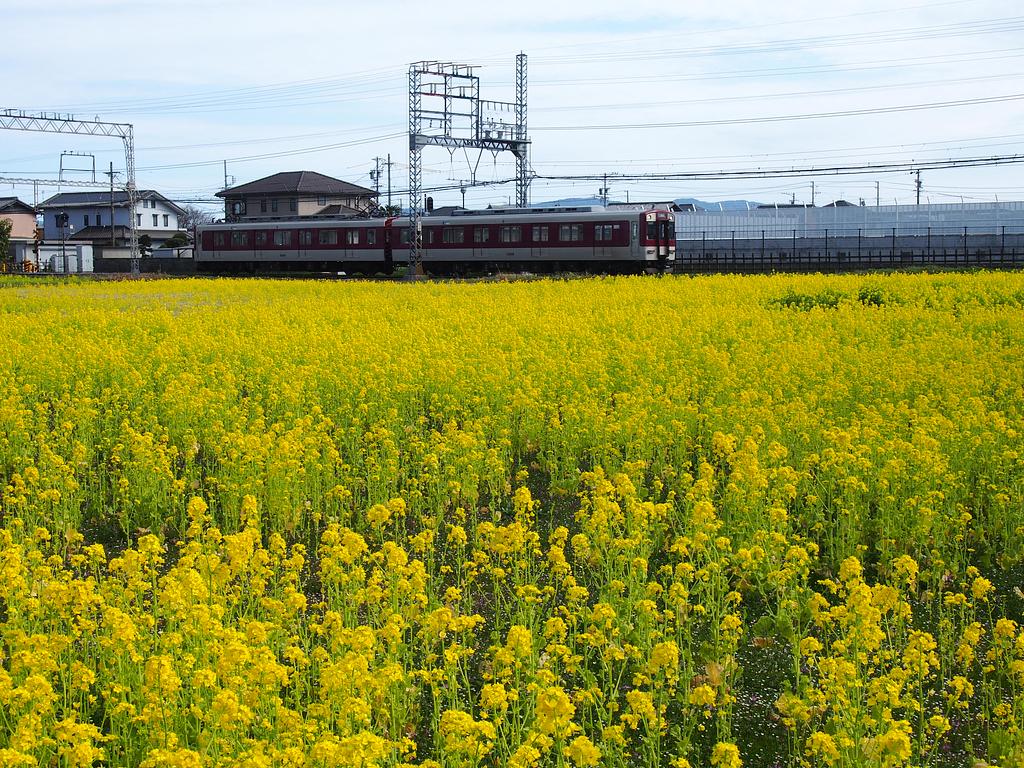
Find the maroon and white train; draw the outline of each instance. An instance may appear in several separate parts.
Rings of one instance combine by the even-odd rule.
[[[492,269],[519,271],[582,271],[623,272],[664,271],[672,268],[676,244],[673,212],[666,210],[611,210],[599,207],[502,209],[479,211],[459,211],[449,216],[427,216],[421,219],[421,254],[425,272],[445,274]],[[375,219],[242,222],[205,225],[197,230],[196,269],[205,273],[332,272],[374,274],[408,264],[410,228],[408,218]]]

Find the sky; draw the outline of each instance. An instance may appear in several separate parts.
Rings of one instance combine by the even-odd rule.
[[[53,0],[44,7],[33,0],[2,0],[5,36],[0,63],[5,76],[0,108],[72,113],[79,118],[130,122],[134,127],[138,186],[181,201],[208,201],[227,184],[248,182],[279,171],[312,170],[369,187],[376,157],[390,158],[394,202],[405,202],[408,162],[408,69],[411,62],[430,60],[476,65],[483,99],[513,101],[515,54],[528,54],[531,201],[594,196],[603,182],[549,177],[608,175],[611,199],[801,202],[813,202],[913,203],[915,178],[906,171],[812,177],[678,180],[619,179],[615,176],[902,163],[1024,154],[1024,9],[1009,0],[886,0],[684,3],[610,1],[485,3],[393,1],[387,4],[323,0],[216,0]],[[117,139],[2,131],[0,135],[0,177],[57,179],[64,151],[93,154],[99,175],[112,164],[123,180],[124,153]],[[921,203],[1024,200],[1024,164],[923,171]],[[424,150],[424,188],[508,180],[515,171],[513,156]],[[508,204],[516,189],[507,184],[467,187],[465,205]],[[91,157],[64,156],[64,179],[91,179]],[[0,193],[32,201],[33,186],[2,183]],[[462,203],[462,193],[456,189],[432,193],[436,205]],[[57,191],[44,185],[42,198]]]

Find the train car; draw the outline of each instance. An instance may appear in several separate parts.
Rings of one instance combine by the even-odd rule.
[[[671,270],[675,256],[674,215],[669,210],[615,211],[597,207],[570,208],[502,209],[457,212],[449,216],[428,216],[421,218],[419,237],[424,271],[434,274],[455,274],[493,270],[544,272],[557,271],[634,272]],[[260,221],[213,224],[200,227],[197,234],[196,270],[206,273],[262,273],[287,272],[364,274],[390,273],[394,266],[408,265],[410,226],[407,218],[380,219]]]

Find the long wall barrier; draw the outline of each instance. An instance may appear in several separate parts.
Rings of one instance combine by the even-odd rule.
[[[779,236],[778,231],[753,233],[747,227],[740,232],[684,232],[677,243],[676,271],[683,273],[704,272],[833,271],[891,269],[932,266],[958,268],[1009,268],[1024,267],[1024,227],[1002,227],[997,231],[971,231],[971,227],[926,229],[922,234],[902,234],[894,227],[888,234],[880,234],[873,228],[870,235],[859,229],[827,230],[806,234],[795,229],[787,236]]]

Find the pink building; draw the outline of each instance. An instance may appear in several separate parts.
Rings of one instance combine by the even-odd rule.
[[[10,220],[13,224],[10,238],[12,242],[29,242],[34,240],[37,225],[35,212],[32,207],[16,198],[0,198],[0,219]]]

